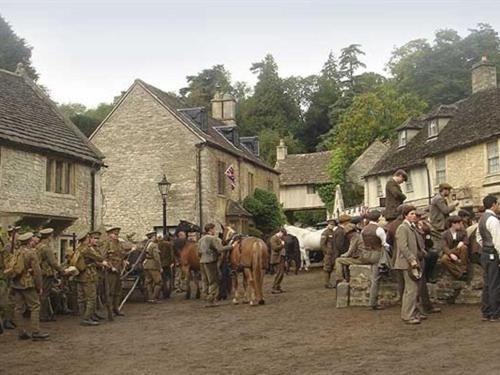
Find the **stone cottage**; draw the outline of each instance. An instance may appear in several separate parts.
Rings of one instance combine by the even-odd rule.
[[[56,106],[24,73],[24,69],[20,66],[16,73],[0,70],[0,195],[0,222],[3,226],[16,225],[37,229],[43,226],[50,226],[56,230],[57,240],[60,245],[60,257],[65,252],[73,233],[93,228],[100,219],[99,205],[94,194],[98,183],[96,174],[102,166],[103,155],[88,140],[71,121],[67,120],[58,110]]]
[[[235,120],[236,102],[232,96],[217,94],[212,101],[212,117],[208,116],[205,108],[187,108],[185,104],[172,95],[166,93],[140,80],[136,80],[119,101],[111,112],[91,136],[92,142],[106,154],[106,167],[101,172],[104,224],[119,224],[126,233],[135,232],[140,235],[153,228],[162,227],[162,201],[157,184],[165,174],[171,185],[167,202],[167,226],[176,226],[180,220],[186,220],[202,226],[208,222],[233,224],[239,231],[246,232],[252,220],[251,216],[241,205],[242,200],[253,193],[255,188],[267,189],[278,194],[278,172],[259,158],[259,145],[257,137],[240,137]],[[234,186],[226,174],[230,166],[233,170]]]
[[[404,190],[409,202],[419,206],[426,206],[442,181],[453,185],[452,197],[458,199],[462,207],[472,208],[479,206],[483,197],[488,194],[500,195],[500,174],[499,151],[500,123],[500,91],[497,87],[496,67],[484,58],[480,62],[474,65],[472,71],[472,94],[467,98],[449,105],[440,105],[427,114],[417,119],[410,119],[397,128],[398,138],[385,155],[365,176],[365,199],[369,207],[379,207],[383,201],[385,182],[397,168],[404,168],[408,174],[408,180],[405,184]]]

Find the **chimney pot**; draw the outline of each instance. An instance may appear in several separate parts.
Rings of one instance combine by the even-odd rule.
[[[473,65],[472,70],[472,92],[473,94],[477,92],[490,89],[497,88],[497,77],[496,66],[490,62],[486,56],[482,56],[481,61]]]

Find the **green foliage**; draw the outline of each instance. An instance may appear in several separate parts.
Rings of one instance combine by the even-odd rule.
[[[224,93],[233,93],[233,88],[231,85],[231,80],[230,73],[226,70],[224,66],[219,64],[220,65],[215,65],[208,69],[205,69],[196,75],[187,76],[186,79],[188,83],[188,86],[179,90],[181,95],[189,105],[195,107],[202,106],[210,110],[211,110],[210,102],[217,91]]]
[[[288,221],[293,225],[298,222],[305,226],[313,226],[317,224],[326,220],[326,213],[324,209],[318,210],[309,210],[297,211],[293,212],[292,217]]]
[[[469,95],[471,88],[470,72],[472,65],[480,60],[482,56],[487,56],[492,63],[496,64],[500,63],[500,40],[496,31],[489,24],[478,24],[477,29],[471,29],[465,38],[461,38],[455,30],[446,29],[437,31],[433,43],[423,39],[413,40],[394,50],[387,66],[394,78],[398,91],[406,93],[414,93],[431,106],[455,102]]]
[[[305,152],[302,143],[301,143],[291,135],[287,135],[283,137],[279,135],[281,134],[276,130],[270,129],[263,129],[258,133],[260,145],[260,156],[271,165],[275,165],[276,161],[276,148],[279,144],[280,139],[283,138],[288,148],[288,152],[292,154]]]
[[[101,103],[94,109],[87,109],[84,105],[77,103],[68,103],[59,105],[59,110],[66,116],[88,137],[90,136],[97,127],[100,124],[113,108],[113,104]]]
[[[31,60],[32,47],[30,47],[24,39],[16,35],[10,25],[0,16],[0,69],[4,69],[13,72],[16,70],[18,63],[22,63],[24,66],[29,76],[34,80],[38,80],[38,74],[32,65]]]
[[[244,208],[251,213],[254,217],[256,228],[265,234],[269,234],[276,230],[284,224],[285,218],[280,204],[275,194],[266,190],[256,188],[254,194],[245,198],[243,202]]]
[[[247,234],[254,237],[261,238],[261,240],[264,236],[263,232],[252,226],[251,225],[248,229],[248,233]]]

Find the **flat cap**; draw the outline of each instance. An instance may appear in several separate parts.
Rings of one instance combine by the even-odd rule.
[[[350,222],[352,219],[353,218],[349,215],[347,214],[344,214],[340,215],[338,220],[340,224],[341,223]]]
[[[48,235],[53,233],[54,231],[54,229],[52,228],[45,228],[41,230],[38,232],[42,235]]]
[[[407,181],[408,177],[407,173],[402,169],[398,169],[394,174],[394,176],[399,176],[403,177],[404,181]]]
[[[8,230],[7,228],[7,232],[11,232],[15,230],[15,231],[19,231],[21,228],[20,226],[16,226],[14,227],[9,225]]]
[[[23,242],[25,242],[31,239],[34,235],[32,232],[27,232],[22,234],[17,237],[18,241]]]
[[[357,224],[361,223],[363,219],[361,216],[353,216],[351,219],[351,223],[356,225]]]
[[[154,231],[150,231],[145,234],[147,238],[148,237],[149,238],[150,236],[158,234],[155,232],[157,231],[152,230]]]
[[[450,184],[446,183],[441,183],[440,185],[439,183],[438,190],[441,191],[445,189],[452,190],[453,188]]]
[[[117,226],[113,226],[107,229],[106,230],[107,233],[114,231],[117,231],[115,230],[120,231],[121,229],[122,228]]]

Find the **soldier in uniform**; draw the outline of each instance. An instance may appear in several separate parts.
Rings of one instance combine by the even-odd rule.
[[[36,248],[40,263],[40,267],[42,271],[43,288],[43,292],[40,297],[41,301],[40,318],[42,322],[51,321],[55,321],[55,314],[50,299],[50,294],[56,281],[56,276],[63,273],[62,266],[58,264],[52,241],[53,228],[46,228],[39,231],[41,239]]]
[[[78,303],[82,308],[83,312],[82,319],[80,323],[83,326],[96,326],[100,324],[93,318],[96,308],[96,298],[98,275],[97,269],[98,265],[103,263],[104,259],[97,249],[98,239],[101,233],[97,231],[92,231],[82,234],[79,238],[79,245],[72,257],[70,263],[78,269],[79,273],[77,277]]]
[[[161,292],[162,283],[161,270],[161,263],[160,252],[158,246],[158,239],[155,231],[152,231],[146,234],[148,241],[145,246],[145,258],[143,262],[143,265],[145,273],[145,282],[147,290],[149,304],[158,302],[160,292]]]
[[[33,233],[29,232],[18,236],[20,247],[15,249],[14,254],[5,273],[12,279],[11,288],[11,292],[13,296],[15,304],[15,321],[18,328],[19,339],[25,340],[31,338],[35,340],[40,340],[48,338],[50,334],[41,332],[39,328],[40,296],[42,292],[42,275],[37,255],[34,248]],[[31,334],[26,331],[23,322],[23,313],[26,307],[31,311]]]
[[[14,301],[11,293],[10,292],[10,280],[4,272],[13,254],[12,243],[16,234],[20,229],[20,227],[15,227],[9,226],[7,231],[8,237],[0,248],[0,322],[1,327],[3,322],[3,329],[15,329],[16,327],[13,321],[14,317]]]
[[[108,236],[103,245],[103,252],[105,260],[103,263],[106,267],[105,274],[106,304],[109,320],[113,319],[111,312],[118,316],[123,316],[119,309],[122,287],[120,276],[125,264],[125,259],[127,255],[120,242],[119,237],[120,227],[111,227],[106,231]]]
[[[281,283],[285,274],[286,260],[285,244],[283,239],[286,234],[285,229],[280,229],[277,233],[270,238],[271,261],[271,265],[273,265],[276,273],[274,279],[272,290],[271,292],[274,294],[284,293],[281,287]]]
[[[169,238],[161,238],[158,243],[158,247],[160,252],[161,266],[162,270],[161,274],[162,282],[162,290],[163,298],[165,299],[169,298],[171,293],[172,277],[172,269],[175,262],[174,254],[174,250],[172,242],[167,239]]]
[[[207,299],[207,303],[204,307],[212,307],[217,306],[215,300],[219,293],[219,271],[217,265],[219,256],[221,256],[223,252],[228,251],[232,249],[232,245],[223,246],[220,238],[215,233],[215,224],[211,223],[205,224],[205,234],[200,239],[198,243],[198,250],[200,257],[200,266],[202,274],[208,284]]]
[[[334,232],[336,229],[336,221],[333,219],[329,219],[327,222],[327,228],[323,232],[321,236],[320,246],[324,256],[323,258],[324,284],[324,288],[334,288],[330,281],[333,268],[335,264],[335,260],[333,255],[334,247],[333,241],[334,237]]]

